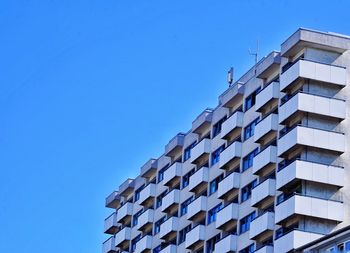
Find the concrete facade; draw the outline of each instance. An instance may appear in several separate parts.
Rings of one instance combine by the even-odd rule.
[[[347,84],[350,79],[350,37],[332,33],[327,33],[300,28],[281,45],[281,52],[274,51],[262,59],[238,80],[219,96],[218,106],[213,109],[205,109],[192,123],[192,128],[186,133],[179,133],[166,144],[164,154],[156,159],[150,159],[141,168],[140,176],[134,179],[128,179],[106,198],[106,207],[113,209],[113,213],[105,220],[104,233],[111,235],[103,244],[103,253],[141,252],[162,253],[189,252],[193,253],[264,252],[276,253],[293,252],[316,240],[350,225],[350,159],[349,153],[350,133],[350,88]]]

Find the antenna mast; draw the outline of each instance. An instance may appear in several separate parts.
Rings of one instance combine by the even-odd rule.
[[[233,67],[231,67],[228,72],[227,75],[227,81],[229,85],[229,87],[232,85],[233,81],[234,70]]]
[[[255,63],[256,65],[258,61],[259,47],[259,42],[257,39],[256,44],[256,51],[254,52],[253,53],[249,47],[249,54],[254,56],[255,58]]]

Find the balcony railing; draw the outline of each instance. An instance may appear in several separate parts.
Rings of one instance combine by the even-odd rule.
[[[301,59],[297,59],[294,63],[289,63],[282,67],[282,73],[280,77],[280,89],[283,93],[288,89],[290,85],[300,78],[304,78],[337,85],[340,86],[346,86],[346,68],[341,66],[332,65],[332,64],[323,63],[311,60]]]
[[[339,222],[343,221],[344,217],[344,208],[341,195],[330,198],[325,198],[317,196],[312,196],[305,194],[295,193],[290,194],[280,195],[277,199],[277,203],[275,213],[275,222],[279,224],[289,218],[295,216],[293,215],[307,216],[320,219],[329,220]]]

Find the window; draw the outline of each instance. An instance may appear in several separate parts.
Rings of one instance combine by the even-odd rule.
[[[137,242],[141,239],[141,234],[138,235],[138,236],[134,238],[131,242],[131,252],[134,252],[135,251]]]
[[[253,162],[254,158],[258,153],[258,148],[257,148],[254,150],[246,156],[243,159],[243,161],[242,172],[248,169],[253,166]]]
[[[227,117],[225,116],[216,123],[214,124],[213,129],[213,138],[218,135],[221,131],[223,122],[225,121]]]
[[[255,129],[255,125],[256,125],[259,119],[260,118],[257,118],[254,120],[248,125],[244,128],[244,140],[246,140],[253,136],[254,134]]]
[[[207,222],[208,225],[213,222],[216,221],[216,217],[217,213],[221,210],[222,206],[222,203],[220,203],[220,204],[216,206],[212,209],[208,211],[208,215]]]
[[[330,247],[332,248],[329,248],[325,251],[328,252],[335,253],[336,251],[335,247]]]
[[[191,149],[196,145],[196,141],[195,141],[186,148],[185,147],[184,154],[184,161],[187,161],[191,156]]]
[[[161,245],[158,246],[153,249],[153,253],[157,253],[161,252],[162,248],[161,249]]]
[[[191,176],[195,173],[195,169],[193,169],[185,175],[183,176],[182,181],[182,189],[188,186],[190,177]]]
[[[192,202],[194,197],[193,196],[183,202],[181,205],[180,210],[180,216],[182,216],[186,214],[187,213],[188,205]]]
[[[254,244],[252,244],[247,247],[239,251],[239,253],[253,253],[255,250]]]
[[[162,181],[164,178],[164,173],[169,166],[169,164],[167,165],[160,170],[158,172],[158,183]]]
[[[191,225],[188,225],[188,226],[181,230],[179,232],[178,245],[184,242],[186,237],[186,235],[191,229]]]
[[[224,145],[221,146],[211,154],[211,164],[212,166],[217,163],[220,159],[220,154],[224,149]]]
[[[162,200],[167,193],[167,191],[165,191],[162,193],[158,196],[157,195],[156,202],[156,208],[159,208],[162,204]]]
[[[220,239],[220,234],[217,234],[217,235],[208,240],[207,239],[206,246],[206,253],[210,253],[214,252],[214,250],[216,242],[218,242]]]
[[[135,191],[134,200],[134,202],[138,201],[140,196],[140,193],[144,187],[144,185],[142,186]]]
[[[251,192],[253,188],[257,185],[257,181],[255,178],[255,180],[248,184],[244,187],[241,190],[241,202],[243,202],[247,200],[251,197]]]
[[[249,230],[251,221],[255,218],[255,212],[252,212],[252,213],[246,216],[240,220],[240,234],[244,233]],[[249,251],[241,251],[244,252],[251,252]]]
[[[134,214],[132,222],[132,227],[136,226],[138,222],[138,217],[142,214],[143,210],[140,210],[140,211],[135,214]]]
[[[338,244],[337,247],[337,251],[333,251],[336,252],[350,252],[350,241],[346,241],[348,242]],[[332,252],[331,250],[330,252]]]
[[[161,224],[165,221],[166,217],[165,215],[164,217],[163,217],[157,221],[155,222],[154,229],[154,235],[158,234],[160,232],[160,228]]]
[[[217,191],[219,182],[223,180],[224,177],[222,173],[221,175],[216,178],[212,181],[210,182],[209,187],[209,195],[210,195],[216,192]]]
[[[249,109],[255,105],[256,100],[256,96],[258,92],[259,92],[261,88],[260,87],[252,93],[247,97],[246,96],[245,103],[245,111],[249,110]]]

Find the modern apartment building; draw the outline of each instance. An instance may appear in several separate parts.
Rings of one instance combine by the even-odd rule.
[[[336,230],[336,231],[329,234],[311,242],[303,246],[296,250],[296,252],[313,253],[320,253],[324,252],[329,253],[349,253],[350,251],[350,226],[348,226],[341,229]]]
[[[350,72],[350,37],[333,33],[328,33],[304,29],[299,29],[281,44],[280,52],[274,51],[262,59],[222,94],[215,109],[205,109],[192,123],[192,128],[186,133],[178,133],[165,147],[164,154],[156,159],[151,159],[141,167],[140,175],[134,179],[128,179],[106,198],[106,207],[112,208],[112,214],[105,221],[105,233],[111,236],[103,244],[103,253],[122,252],[179,253],[217,253],[240,252],[277,253],[292,252],[309,243],[350,224],[350,158],[347,143],[350,143],[349,87],[347,83]]]

